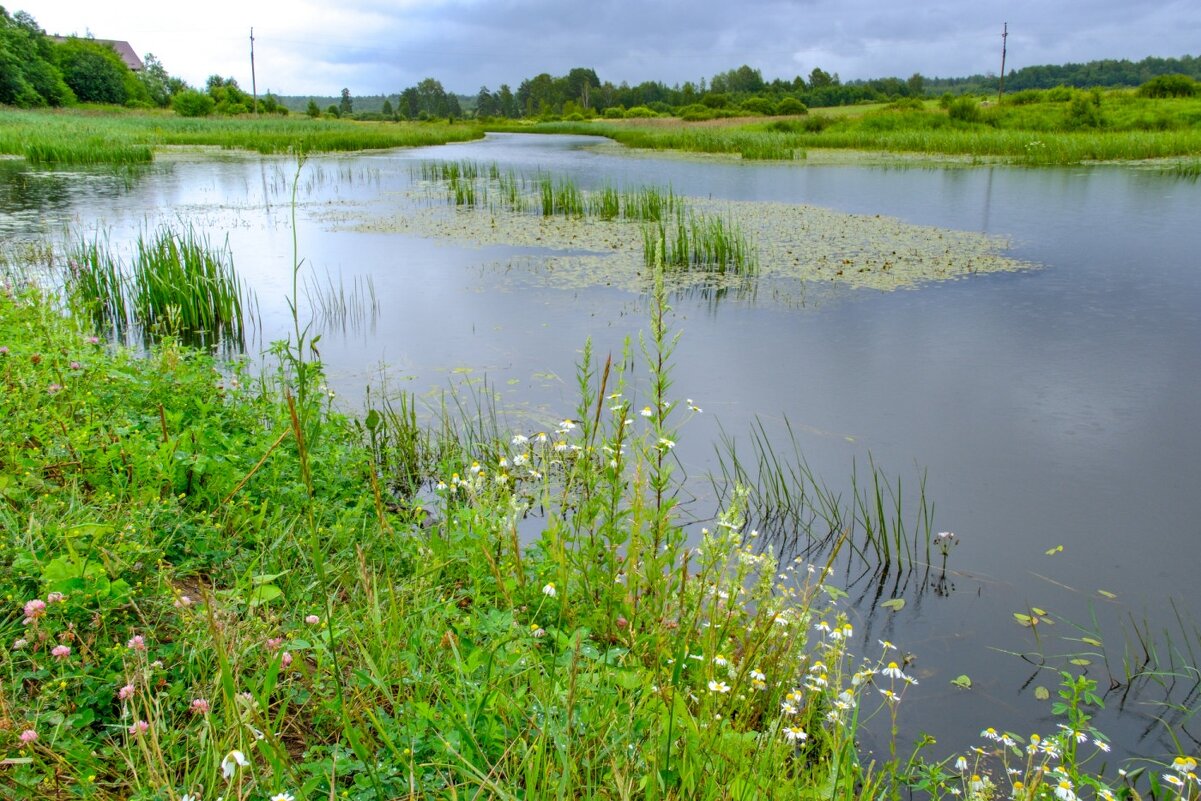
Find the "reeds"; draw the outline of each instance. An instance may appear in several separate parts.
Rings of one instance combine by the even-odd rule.
[[[680,209],[672,219],[648,225],[643,230],[644,262],[648,268],[660,268],[670,271],[699,271],[723,274],[728,272],[741,275],[756,272],[757,261],[749,241],[736,224],[720,217]]]
[[[245,294],[235,270],[228,244],[215,248],[204,235],[188,225],[180,230],[167,226],[139,235],[129,264],[123,264],[103,238],[77,241],[68,253],[66,281],[76,300],[91,312],[97,324],[122,332],[133,325],[147,331],[181,334],[211,345],[220,340],[241,344],[245,333],[243,300]]]

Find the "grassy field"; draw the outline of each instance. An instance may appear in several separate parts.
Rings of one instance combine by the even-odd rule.
[[[170,112],[133,112],[105,107],[49,111],[22,111],[5,108],[0,133],[0,154],[18,155],[36,164],[127,164],[150,163],[156,148],[175,145],[210,146],[267,153],[347,151],[432,145],[478,138],[483,134],[471,125],[444,123],[364,123],[325,119],[265,116],[185,118]]]
[[[814,110],[803,116],[780,118],[737,118],[690,123],[669,119],[543,123],[520,127],[506,126],[497,129],[565,133],[584,133],[605,136],[630,147],[737,155],[745,159],[791,160],[805,157],[807,150],[834,149],[941,154],[1032,165],[1172,159],[1192,163],[1201,157],[1201,98],[1150,99],[1131,91],[1087,92],[1076,90],[1051,90],[1013,95],[1000,104],[966,98],[946,103],[931,101]]]

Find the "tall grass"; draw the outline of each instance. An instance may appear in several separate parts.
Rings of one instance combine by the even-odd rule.
[[[337,120],[267,117],[207,118],[182,118],[167,112],[124,112],[115,110],[103,113],[87,110],[26,111],[6,109],[0,132],[0,153],[22,156],[32,163],[51,165],[137,164],[151,162],[155,148],[167,146],[213,146],[264,153],[349,151],[434,145],[480,138],[483,131],[471,125],[439,123],[363,123]]]
[[[643,230],[643,244],[644,262],[648,268],[672,271],[699,271],[716,273],[749,274],[756,270],[757,262],[752,245],[735,223],[717,216],[688,211],[678,210],[673,219],[647,225]]]
[[[167,225],[139,235],[128,263],[121,260],[102,236],[79,240],[68,250],[66,280],[75,300],[91,312],[96,324],[118,333],[134,327],[150,332],[177,334],[211,345],[221,341],[241,346],[245,336],[244,290],[236,273],[228,246],[214,247],[205,235],[188,225],[178,230]]]

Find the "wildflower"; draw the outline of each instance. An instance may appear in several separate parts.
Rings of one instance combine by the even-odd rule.
[[[186,595],[181,595],[174,603],[175,608],[183,608],[190,607],[193,603],[192,599]]]
[[[118,692],[118,699],[121,701],[126,701],[134,695],[135,689],[132,684],[125,684]]]
[[[965,757],[961,755],[956,759],[955,764],[955,769],[959,772],[965,772],[968,768],[968,763]]]
[[[137,651],[145,651],[146,647],[143,635],[136,635],[127,642],[127,648]]]
[[[9,348],[6,346],[0,346],[0,356],[7,356],[9,353]]]
[[[320,623],[320,616],[313,614],[311,614],[305,617],[305,623],[309,625],[316,625]]]
[[[724,682],[713,680],[708,681],[708,689],[712,692],[723,694],[728,693],[731,689],[729,685]]]
[[[529,438],[521,434],[517,434],[512,437],[511,442],[514,446],[521,446],[526,444],[529,442]]]
[[[55,383],[51,383],[47,389],[48,394],[56,394],[62,390],[62,385]]]
[[[796,715],[798,711],[797,707],[787,701],[781,702],[781,714],[788,716]]]
[[[898,666],[896,662],[889,662],[888,665],[880,672],[885,676],[895,679],[904,679],[905,675]]]
[[[282,651],[280,659],[281,667],[285,669],[289,667],[293,660],[291,653],[287,651]]]
[[[22,650],[28,643],[27,639],[21,638],[15,640],[12,647],[13,650]]]
[[[1063,801],[1076,801],[1077,797],[1075,793],[1071,782],[1066,777],[1059,780],[1054,790],[1056,797]]]
[[[21,732],[19,736],[20,741],[24,744],[27,745],[34,743],[38,738],[38,734],[36,730],[32,729],[28,729]]]
[[[144,720],[138,720],[131,725],[128,730],[128,733],[132,735],[139,735],[146,732],[149,728],[149,723]]]
[[[702,413],[702,409],[694,403],[692,399],[687,399],[686,402],[690,411],[697,414]]]
[[[663,438],[661,437],[658,442],[660,447],[669,450],[675,447],[675,442],[667,438]]]
[[[60,592],[50,592],[47,597],[47,604],[62,603],[65,599],[64,594]]]
[[[569,419],[565,419],[560,422],[558,433],[565,433],[575,429],[576,425],[575,421]]]
[[[1093,743],[1095,747],[1104,752],[1109,752],[1110,748],[1109,744],[1102,740],[1098,738],[1094,738]]]
[[[78,370],[82,369],[82,365],[77,361],[71,361],[69,365],[69,369],[78,371]]]
[[[546,596],[552,598],[557,596],[557,591],[554,582],[548,582],[542,589],[542,593]]]
[[[1187,757],[1177,756],[1173,761],[1171,768],[1179,773],[1186,774],[1193,771],[1197,768],[1197,760],[1191,757]]]
[[[549,441],[549,436],[544,432],[538,432],[534,437],[534,441],[539,444],[544,444]]]
[[[272,652],[277,651],[282,645],[283,641],[283,637],[278,637],[274,638],[270,638],[266,641],[265,645],[268,650]]]
[[[285,792],[280,792],[270,797],[270,801],[294,801],[294,797],[292,794]]]
[[[234,774],[239,767],[247,767],[250,763],[241,751],[235,749],[228,753],[223,759],[221,763],[221,768],[223,776],[227,781],[231,780]]]
[[[1164,780],[1175,787],[1179,790],[1183,789],[1185,785],[1184,779],[1179,775],[1175,773],[1165,773],[1162,777]]]
[[[72,649],[68,646],[59,644],[51,650],[51,655],[56,659],[60,661],[67,659],[70,655]]]
[[[646,406],[640,411],[640,415],[646,418],[653,417],[654,412],[651,406]]]
[[[191,701],[190,707],[192,714],[207,714],[210,709],[210,704],[208,700],[204,698],[196,698]]]
[[[442,491],[447,490],[448,486],[445,481],[439,480],[434,487],[438,491]]]
[[[889,641],[885,640],[878,640],[879,643],[885,651],[892,650],[896,650],[896,646]]]
[[[23,622],[26,626],[44,615],[46,603],[40,599],[35,598],[27,602],[24,606],[24,610],[25,618]]]
[[[543,638],[546,634],[545,630],[535,623],[530,625],[530,629],[531,635],[535,638]]]
[[[756,669],[749,670],[749,676],[752,680],[757,682],[761,682],[765,681],[766,675],[760,671]]]
[[[99,337],[95,336],[88,336],[85,341],[89,344],[96,345],[100,342]]]
[[[809,738],[807,734],[800,726],[790,726],[784,727],[783,732],[785,738],[794,743],[803,742]]]
[[[723,655],[719,654],[712,660],[714,664],[719,667],[723,667],[728,665],[728,661]]]
[[[968,786],[970,791],[974,793],[981,793],[987,786],[987,780],[982,778],[979,774],[973,774],[970,779]]]
[[[815,629],[820,632],[825,633],[831,633],[831,628],[828,622],[822,621],[815,625]]]

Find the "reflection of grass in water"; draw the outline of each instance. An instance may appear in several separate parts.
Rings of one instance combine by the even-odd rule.
[[[311,313],[315,320],[324,324],[337,326],[344,329],[348,326],[359,326],[368,322],[374,322],[380,311],[380,303],[375,290],[373,279],[370,275],[354,277],[352,286],[348,289],[340,273],[336,285],[331,274],[327,270],[324,281],[305,279],[305,292]]]

